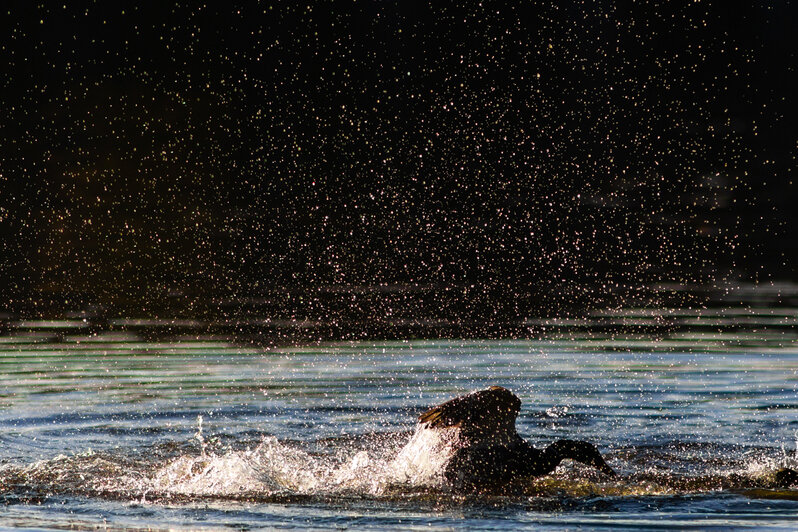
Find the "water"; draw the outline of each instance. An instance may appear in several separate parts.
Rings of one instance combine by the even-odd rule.
[[[277,348],[243,347],[221,337],[177,337],[149,342],[140,331],[89,332],[73,324],[60,331],[51,326],[19,328],[0,336],[0,527],[50,529],[141,529],[295,528],[514,529],[764,528],[792,530],[798,525],[798,489],[774,489],[771,478],[779,467],[798,467],[798,346],[792,334],[751,347],[750,338],[687,334],[660,344],[650,338],[624,347],[618,341],[573,336],[535,341],[410,341],[349,343]],[[433,470],[425,476],[409,466],[400,449],[413,437],[415,417],[426,408],[457,394],[495,384],[506,386],[522,397],[518,431],[540,447],[565,436],[594,441],[623,479],[613,481],[577,464],[564,463],[553,475],[530,482],[524,494],[513,497],[461,496],[450,493],[434,474],[434,459],[416,452],[412,460]]]

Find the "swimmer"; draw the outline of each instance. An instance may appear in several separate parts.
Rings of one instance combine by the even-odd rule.
[[[542,450],[536,449],[516,433],[515,420],[520,410],[521,400],[504,387],[493,386],[485,390],[476,391],[447,401],[421,414],[419,418],[420,428],[439,430],[455,428],[460,430],[457,448],[445,467],[444,477],[454,490],[461,492],[497,492],[502,493],[515,491],[523,481],[549,474],[565,459],[571,459],[594,467],[606,475],[617,476],[607,464],[594,445],[587,442],[566,439],[556,441]]]

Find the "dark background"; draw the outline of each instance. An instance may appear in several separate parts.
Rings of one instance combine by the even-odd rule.
[[[101,313],[148,316],[265,314],[293,319],[406,318],[497,320],[575,313],[606,305],[697,303],[695,287],[794,280],[796,275],[796,59],[797,8],[792,2],[470,3],[465,7],[404,1],[310,3],[161,3],[3,3],[0,48],[0,206],[2,307],[11,314],[48,315],[89,308]]]

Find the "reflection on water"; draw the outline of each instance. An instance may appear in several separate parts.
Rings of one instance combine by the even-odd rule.
[[[654,526],[666,518],[671,526],[792,526],[798,506],[797,490],[774,489],[772,479],[778,467],[798,467],[798,349],[792,325],[795,312],[707,314],[621,312],[594,315],[592,328],[579,323],[540,323],[550,331],[531,340],[353,342],[255,348],[218,336],[143,334],[154,322],[102,329],[59,322],[15,322],[0,341],[0,526],[93,527],[105,521],[121,527],[196,525],[256,527],[319,526],[486,528],[609,526],[614,528]],[[524,496],[509,498],[462,498],[449,493],[434,476],[414,475],[429,457],[399,452],[412,436],[415,414],[455,394],[494,384],[508,386],[523,399],[518,431],[540,447],[557,438],[574,437],[595,442],[624,479],[612,482],[578,465],[564,464],[554,475],[531,482]],[[595,325],[605,320],[738,319],[739,330],[684,329],[671,331],[667,338],[613,336]]]
[[[428,308],[411,306],[414,296],[436,301],[441,286],[409,287],[400,293],[410,299],[401,311],[379,307],[383,286],[328,287],[296,296],[295,300],[309,307],[271,307],[271,299],[242,299],[210,303],[206,313],[218,319],[108,317],[96,310],[61,313],[71,318],[58,320],[21,319],[0,315],[0,343],[29,342],[35,339],[46,342],[59,339],[101,342],[125,341],[129,336],[147,340],[208,337],[224,337],[242,345],[276,346],[291,343],[308,344],[322,341],[405,338],[526,338],[540,341],[541,345],[579,350],[636,349],[648,351],[708,351],[789,349],[798,343],[798,284],[772,284],[717,287],[650,286],[635,290],[629,287],[621,293],[618,308],[602,308],[564,317],[538,317],[542,312],[531,309],[528,317],[497,317],[493,320],[438,316]],[[361,317],[332,313],[336,318],[324,317],[324,309],[334,303],[358,307]],[[683,293],[685,298],[695,300],[691,307],[661,305],[667,298],[660,293]],[[331,294],[342,301],[322,300]],[[641,307],[630,304],[639,300]]]

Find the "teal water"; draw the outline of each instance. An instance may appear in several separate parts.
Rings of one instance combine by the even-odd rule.
[[[152,342],[130,332],[32,331],[15,331],[0,337],[0,527],[50,529],[370,528],[429,529],[693,529],[760,528],[794,530],[798,525],[798,490],[772,488],[772,476],[779,467],[798,467],[798,346],[791,340],[754,347],[738,343],[717,346],[717,339],[698,338],[659,350],[653,340],[626,350],[622,345],[597,345],[594,340],[567,338],[536,341],[423,341],[331,344],[278,348],[243,347],[223,338],[174,338]],[[576,464],[565,463],[551,476],[530,482],[525,494],[513,497],[464,497],[450,493],[433,479],[412,478],[396,458],[413,433],[417,413],[456,394],[496,384],[510,388],[523,399],[518,432],[540,447],[564,436],[593,441],[623,478],[612,481]]]

